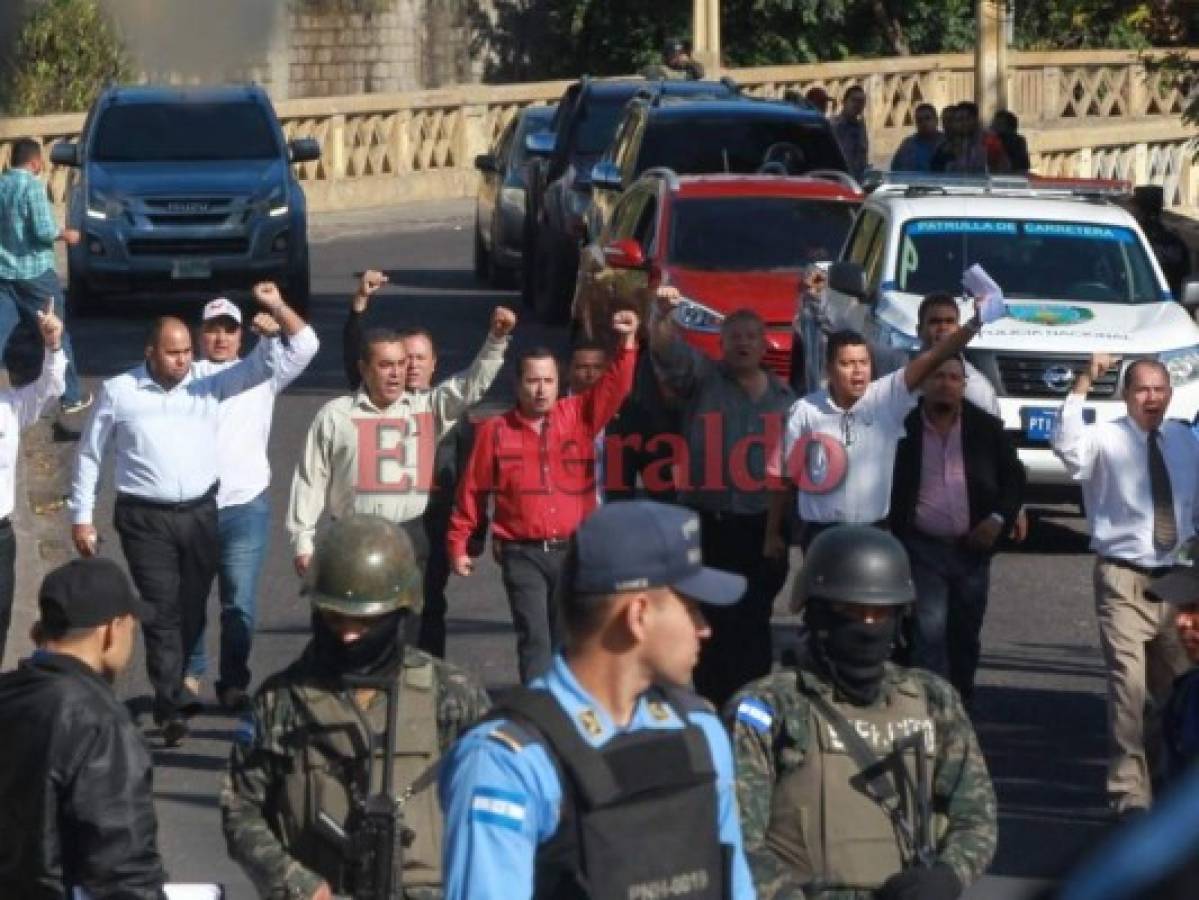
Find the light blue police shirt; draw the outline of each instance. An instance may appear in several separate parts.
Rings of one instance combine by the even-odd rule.
[[[518,749],[490,735],[504,722],[497,720],[483,723],[470,731],[451,750],[440,774],[440,798],[445,820],[444,857],[444,895],[447,900],[526,900],[533,895],[536,847],[550,839],[557,830],[562,793],[555,765],[539,742]],[[661,706],[653,716],[644,695],[637,703],[630,725],[619,729],[604,708],[585,691],[559,653],[547,673],[531,682],[529,687],[548,691],[567,713],[584,739],[597,748],[621,733],[652,729],[679,729],[683,724],[671,708],[663,720]],[[732,752],[726,732],[714,712],[696,711],[687,716],[705,735],[717,775],[717,823],[721,843],[733,846],[733,900],[753,900],[756,895],[745,858],[736,803]]]

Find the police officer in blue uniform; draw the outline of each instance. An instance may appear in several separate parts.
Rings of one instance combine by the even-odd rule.
[[[566,644],[545,674],[511,695],[452,749],[441,772],[440,796],[445,816],[444,888],[446,900],[603,900],[642,897],[685,897],[689,900],[748,900],[756,895],[743,853],[729,740],[712,708],[687,689],[702,641],[710,634],[698,604],[732,605],[746,588],[743,577],[702,566],[699,518],[688,510],[648,500],[602,506],[578,528],[567,560],[561,600]]]

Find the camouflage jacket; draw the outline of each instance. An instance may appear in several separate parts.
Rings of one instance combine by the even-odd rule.
[[[821,677],[803,668],[779,670],[747,686],[729,701],[723,714],[733,739],[737,776],[737,790],[746,854],[760,900],[802,900],[806,897],[820,897],[824,900],[866,900],[873,894],[847,891],[805,892],[803,884],[767,845],[766,834],[771,812],[772,792],[782,766],[802,766],[816,739],[811,727],[811,706],[803,691],[816,691],[831,699],[832,689]],[[944,817],[947,827],[936,846],[938,861],[950,866],[962,884],[968,886],[984,873],[993,856],[997,840],[997,808],[991,779],[971,723],[957,695],[946,681],[924,670],[898,668],[888,664],[880,703],[886,703],[892,690],[906,677],[915,678],[925,690],[936,734],[936,753],[931,765],[934,813]],[[756,721],[736,713],[747,699],[770,712]]]
[[[296,751],[294,737],[307,721],[296,708],[293,686],[322,684],[312,667],[310,647],[294,664],[266,680],[255,696],[251,716],[242,722],[234,743],[221,796],[222,821],[230,856],[244,868],[264,900],[309,900],[325,879],[288,854],[273,816],[274,798]],[[404,665],[416,667],[432,660],[439,748],[442,753],[486,713],[491,704],[484,688],[473,675],[413,648],[408,648]],[[441,891],[424,888],[405,891],[408,900],[435,900]],[[386,702],[379,696],[372,704]]]

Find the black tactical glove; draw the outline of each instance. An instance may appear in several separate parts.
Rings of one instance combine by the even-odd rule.
[[[951,868],[943,863],[937,863],[930,868],[918,867],[891,876],[878,890],[875,895],[878,900],[957,900],[963,891],[963,886]]]

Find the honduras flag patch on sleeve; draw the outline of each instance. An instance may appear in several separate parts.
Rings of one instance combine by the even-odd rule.
[[[486,787],[478,787],[471,796],[471,821],[510,829],[516,831],[521,831],[525,820],[527,805],[526,794]]]
[[[769,731],[773,722],[773,712],[770,707],[760,700],[753,698],[747,698],[740,702],[736,710],[736,720],[742,722],[759,732]]]

